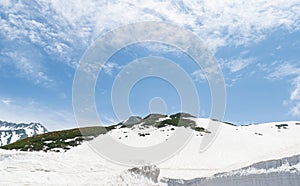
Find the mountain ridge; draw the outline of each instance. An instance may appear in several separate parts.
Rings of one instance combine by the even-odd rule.
[[[91,145],[98,140],[100,141],[108,135],[114,140],[129,146],[136,147],[147,147],[159,144],[168,140],[177,131],[190,130],[191,134],[190,140],[181,150],[181,151],[165,161],[157,165],[160,171],[159,180],[163,178],[168,178],[167,183],[171,185],[182,184],[198,185],[207,181],[206,178],[213,178],[212,183],[220,183],[224,180],[239,178],[240,172],[247,179],[253,176],[260,178],[264,176],[280,176],[283,168],[287,171],[293,171],[298,170],[297,174],[292,174],[289,176],[299,176],[300,168],[299,159],[289,158],[299,154],[300,140],[299,136],[300,128],[300,122],[296,121],[284,121],[256,124],[245,126],[237,126],[233,124],[206,118],[184,117],[180,114],[175,114],[168,116],[151,115],[148,117],[134,117],[132,121],[137,124],[127,126],[125,123],[129,120],[125,120],[116,125],[108,126],[98,126],[51,132],[27,138],[0,148],[7,150],[0,150],[3,154],[20,154],[20,156],[32,157],[41,156],[46,157],[55,162],[60,158],[60,163],[65,162],[69,158],[70,166],[77,159],[79,168],[75,166],[69,169],[74,169],[81,170],[82,165],[87,165],[88,176],[95,171],[111,170],[111,165],[107,164],[107,160],[103,159],[103,168],[94,165],[95,160],[99,161],[99,155],[92,150]],[[206,151],[199,151],[200,145],[205,138],[205,136],[216,135],[215,140]],[[58,168],[54,165],[45,163],[46,170],[56,172],[59,176],[61,173],[61,167]],[[221,129],[217,132],[212,130],[209,134],[209,125],[219,124]],[[21,151],[44,151],[50,153],[37,152],[18,152]],[[131,170],[135,173],[139,173],[141,169],[135,169]],[[267,173],[259,175],[261,170]],[[290,165],[285,168],[287,160]],[[183,119],[183,123],[175,123]],[[143,122],[149,122],[150,120],[154,122],[146,124]],[[116,171],[123,170],[119,166]],[[272,173],[273,169],[279,173]],[[51,153],[52,152],[65,152],[63,153]],[[197,126],[202,130],[197,130]],[[35,171],[35,166],[31,169]],[[84,163],[80,164],[82,160]]]
[[[47,133],[48,131],[42,124],[38,123],[16,123],[4,121],[0,121],[0,146],[8,145],[9,144],[19,141],[28,137],[31,137],[40,134]]]
[[[194,130],[199,132],[210,133],[205,128],[201,127],[196,127],[196,122],[184,117],[195,118],[196,117],[186,113],[177,113],[172,115],[154,114],[150,114],[143,118],[139,116],[131,116],[127,119],[117,124],[109,126],[95,126],[79,128],[70,129],[66,130],[52,131],[45,134],[41,134],[32,136],[24,137],[22,139],[10,144],[4,145],[0,148],[7,149],[15,149],[23,151],[51,151],[58,152],[70,150],[73,147],[80,145],[85,141],[89,141],[102,134],[105,134],[110,131],[116,129],[126,128],[134,130],[135,127],[142,129],[145,129],[150,127],[159,128],[168,126],[181,127],[189,127]],[[149,133],[139,133],[140,136],[144,136]],[[175,128],[170,128],[171,131]]]
[[[237,131],[247,128],[251,129],[254,125],[240,126],[227,122],[220,121],[215,119],[196,118],[196,117],[186,113],[178,113],[167,116],[169,115],[155,114],[150,114],[143,118],[139,116],[131,116],[127,119],[115,125],[107,126],[95,126],[48,132],[49,133],[24,137],[20,140],[14,143],[2,146],[3,149],[15,149],[23,151],[52,151],[56,152],[67,151],[76,146],[80,145],[86,141],[90,141],[102,134],[110,133],[116,140],[123,140],[127,143],[131,136],[137,133],[137,137],[132,136],[138,140],[143,139],[147,140],[153,131],[160,131],[165,136],[161,139],[167,140],[178,127],[183,127],[189,129],[189,128],[196,132],[198,136],[202,137],[211,133],[212,132],[207,129],[210,122],[214,122],[232,127]],[[281,131],[285,131],[288,126],[286,126],[285,122],[277,122],[279,123],[274,125],[274,129]],[[256,131],[252,134],[256,136],[264,136],[263,132]],[[300,123],[293,122],[297,125]],[[264,129],[263,125],[260,126]]]

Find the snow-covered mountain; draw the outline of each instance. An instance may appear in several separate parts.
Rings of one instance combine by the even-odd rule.
[[[240,186],[249,185],[300,185],[300,122],[296,121],[276,122],[239,126],[214,120],[199,118],[184,114],[180,114],[168,116],[152,114],[144,118],[132,117],[116,125],[108,132],[100,135],[89,142],[84,142],[80,145],[62,153],[24,152],[0,150],[0,174],[5,176],[0,178],[1,183],[12,185],[26,184],[31,185],[38,185],[42,183],[50,185],[56,184],[65,185],[199,185],[203,184],[217,186],[221,183]],[[155,145],[169,139],[176,130],[185,130],[192,131],[191,139],[181,151],[165,161],[155,164],[156,168],[134,168],[113,163],[98,155],[90,146],[109,135],[121,143],[136,147],[146,147]],[[221,126],[216,139],[206,151],[200,152],[199,147],[205,136],[214,135],[208,128],[208,122]],[[182,117],[182,121],[178,126],[177,122],[178,117]]]
[[[0,146],[2,146],[21,140],[28,137],[31,137],[38,134],[42,134],[47,132],[47,130],[42,124],[38,123],[28,123],[30,124],[22,123],[18,124],[10,122],[2,121],[0,121]]]
[[[202,118],[197,118],[186,115],[182,115],[183,121],[182,126],[176,126],[168,124],[170,116],[158,116],[152,120],[153,125],[147,125],[145,118],[139,123],[131,127],[122,127],[110,131],[106,134],[111,136],[116,140],[127,145],[137,147],[145,147],[155,145],[163,142],[167,140],[178,130],[192,130],[193,134],[189,142],[180,152],[169,159],[163,162],[158,165],[161,171],[161,176],[171,178],[192,179],[198,177],[209,177],[222,172],[227,172],[249,166],[254,163],[292,156],[300,154],[300,122],[295,121],[275,122],[248,125],[246,126],[236,126],[232,124],[219,121]],[[215,135],[208,128],[208,122],[213,122],[213,125],[219,125],[220,129],[215,140],[209,148],[203,152],[199,152],[201,143],[205,136],[210,135]],[[100,135],[92,143],[102,139],[106,136]]]

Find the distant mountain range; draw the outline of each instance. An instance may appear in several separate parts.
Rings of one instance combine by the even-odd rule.
[[[28,137],[31,137],[36,135],[41,134],[48,132],[48,131],[42,124],[38,123],[28,123],[30,124],[22,123],[18,124],[10,122],[2,121],[0,121],[0,146],[2,146],[24,139]]]
[[[125,181],[129,181],[128,185],[160,185],[181,186],[185,185],[236,186],[268,185],[277,186],[285,185],[298,186],[300,182],[300,121],[273,122],[240,126],[208,118],[198,118],[183,112],[171,115],[151,114],[145,117],[133,116],[124,121],[112,126],[96,126],[49,132],[24,139],[0,148],[0,167],[4,167],[0,173],[15,179],[16,175],[25,177],[40,175],[34,182],[70,185],[77,185],[82,177],[89,178],[83,182],[87,184],[102,183],[106,185],[122,185]],[[137,166],[127,170],[122,166],[113,165],[93,151],[92,145],[105,139],[108,135],[118,142],[134,147],[150,147],[169,140],[176,131],[187,131],[192,132],[189,141],[178,153],[155,166]],[[1,129],[14,132],[25,128],[33,134],[33,129],[42,133],[44,128],[39,125],[31,124],[16,124],[11,126],[2,122]],[[204,151],[199,151],[201,142],[210,135],[216,135],[215,141]],[[218,125],[220,129],[217,134],[208,125]],[[65,153],[37,153],[33,151],[59,152]],[[53,176],[50,180],[46,179],[50,171]],[[118,175],[119,179],[115,180],[111,175]],[[60,180],[61,175],[69,175]],[[21,138],[26,136],[14,135]],[[31,151],[30,153],[18,151]],[[119,173],[124,170],[124,173]]]

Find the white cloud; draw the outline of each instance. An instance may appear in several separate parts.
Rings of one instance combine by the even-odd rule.
[[[240,56],[236,58],[231,58],[227,59],[219,58],[216,60],[221,67],[224,75],[225,82],[227,87],[231,87],[235,85],[236,82],[242,78],[248,77],[252,76],[255,72],[256,71],[247,71],[247,73],[246,74],[244,70],[255,62],[257,60],[254,58],[244,58],[243,55],[247,54],[247,51],[243,51],[245,52],[241,52]],[[199,71],[197,71],[192,74],[193,77],[194,75],[194,79],[199,81],[199,79],[201,83],[205,78],[204,74]]]
[[[300,74],[298,74],[297,79],[296,77],[293,81],[294,89],[292,93],[291,94],[290,99],[293,100],[300,100]],[[300,69],[299,70],[300,72]]]
[[[98,78],[99,72],[101,73],[105,72],[104,73],[110,76],[112,76],[115,71],[122,69],[123,66],[117,64],[117,63],[109,61],[110,62],[104,63],[106,64],[101,64],[101,62],[97,63],[84,63],[80,64],[81,71],[82,69],[91,79],[95,80]]]
[[[81,56],[85,50],[95,38],[108,31],[123,25],[140,21],[158,20],[164,21],[184,27],[192,31],[199,36],[210,49],[214,52],[220,47],[230,45],[246,45],[250,43],[261,41],[271,30],[278,28],[283,28],[292,31],[300,28],[300,7],[299,0],[292,0],[288,1],[284,0],[270,1],[264,0],[250,1],[244,0],[238,1],[230,0],[226,0],[219,2],[207,0],[201,1],[194,1],[190,0],[182,1],[120,1],[70,0],[61,1],[55,0],[43,0],[41,1],[19,1],[15,3],[4,1],[0,4],[2,13],[7,16],[0,17],[1,30],[0,35],[4,37],[7,41],[16,42],[25,41],[31,44],[25,48],[32,47],[37,47],[50,56],[55,57],[60,61],[75,68]],[[30,75],[31,66],[36,66],[36,62],[34,62],[34,56],[27,58],[28,63],[22,63],[25,73]],[[234,72],[244,68],[245,62],[235,62],[230,69]],[[42,76],[35,76],[35,78],[47,80],[47,74],[44,69]],[[9,56],[18,62],[20,55]],[[16,67],[22,68],[16,61]],[[38,65],[42,66],[40,60]]]
[[[231,73],[235,73],[240,71],[247,67],[248,66],[256,60],[253,58],[244,58],[238,57],[240,58],[233,59],[229,59],[223,60],[225,59],[220,59],[219,62],[220,62],[222,67],[225,68],[229,69]]]
[[[291,82],[292,91],[291,91],[289,99],[284,101],[284,105],[287,105],[291,107],[289,113],[294,116],[300,116],[300,67],[298,61],[297,63],[287,62],[284,63],[280,62],[276,63],[277,62],[274,63],[268,67],[264,66],[261,67],[261,69],[269,73],[270,74],[266,77],[271,80],[276,80],[285,78],[289,78]]]
[[[112,76],[113,71],[115,70],[119,70],[123,67],[121,66],[116,63],[110,62],[108,62],[106,63],[101,66],[101,70],[102,70],[107,74],[111,76]]]
[[[38,56],[36,55],[38,54],[32,54],[30,52],[24,51],[17,52],[13,51],[15,52],[4,52],[1,54],[12,58],[14,60],[12,60],[6,63],[14,65],[17,70],[18,71],[14,74],[17,76],[22,77],[26,77],[27,79],[34,80],[34,83],[38,84],[42,84],[48,86],[50,86],[53,82],[53,80],[46,75],[43,71],[44,71],[44,67],[42,66]],[[31,55],[35,55],[35,58],[31,58]]]
[[[263,40],[267,34],[279,28],[293,32],[300,29],[300,5],[299,0],[278,0],[274,1],[262,0],[249,1],[245,0],[236,1],[232,0],[214,1],[209,0],[199,1],[188,0],[182,1],[134,1],[107,1],[85,0],[69,0],[61,1],[57,0],[25,1],[12,2],[5,0],[0,3],[1,11],[3,15],[0,19],[1,30],[0,35],[3,39],[0,44],[6,47],[1,52],[0,57],[9,57],[16,68],[20,71],[21,75],[33,80],[37,83],[52,83],[42,60],[37,60],[35,55],[29,55],[37,51],[26,50],[26,55],[21,51],[25,48],[37,48],[46,54],[76,69],[79,60],[85,50],[92,42],[96,38],[110,30],[126,24],[142,21],[157,20],[164,21],[187,28],[199,36],[213,53],[223,46],[232,46],[245,45]],[[291,102],[298,101],[298,87],[299,83],[297,79],[299,72],[291,73],[289,65],[280,67],[282,71],[270,72],[269,78],[293,77],[294,81],[292,82],[293,90],[290,97]],[[243,59],[237,58],[223,63],[231,73],[239,72],[251,64],[251,59]],[[104,69],[108,74],[112,73],[115,65],[107,65]],[[192,74],[199,80],[205,79],[203,74],[199,71]],[[23,49],[17,50],[21,45],[25,45]]]
[[[291,108],[289,113],[294,116],[300,116],[300,103],[297,103]]]
[[[292,86],[293,84],[293,90],[290,96],[290,101],[291,101],[293,105],[290,111],[291,114],[295,116],[300,116],[300,68],[298,68],[298,70],[299,72],[297,77],[293,79]]]
[[[267,66],[265,65],[261,67],[263,68],[262,70],[269,72],[269,76],[268,74],[267,78],[273,80],[281,79],[287,76],[298,76],[300,73],[300,67],[295,66],[293,63],[287,62],[275,62],[272,64]],[[296,77],[295,81],[298,81]]]
[[[12,100],[8,98],[3,98],[5,99],[1,99],[1,102],[5,104],[6,105],[10,105],[12,102]]]
[[[221,67],[218,65],[212,65],[208,64],[207,66],[206,64],[200,67],[202,68],[191,73],[191,75],[194,81],[199,82],[204,82],[206,80],[216,79],[217,80],[216,78],[221,78],[223,77],[218,74]]]
[[[10,6],[3,6],[4,14],[8,15],[8,19],[1,19],[3,27],[3,33],[6,37],[11,39],[20,38],[29,38],[31,42],[45,47],[46,51],[53,53],[64,58],[72,52],[75,52],[77,47],[84,48],[88,46],[92,40],[105,32],[118,26],[140,21],[159,20],[170,22],[188,28],[200,36],[208,45],[212,50],[216,50],[218,47],[228,45],[242,45],[252,42],[260,41],[271,30],[279,27],[291,30],[295,29],[299,29],[300,7],[298,0],[293,0],[287,1],[283,0],[271,1],[264,0],[258,1],[249,1],[243,0],[239,1],[225,0],[221,2],[217,2],[208,0],[202,1],[192,1],[188,0],[184,1],[120,1],[68,0],[62,2],[55,0],[45,0],[29,3],[18,2]],[[38,17],[45,19],[45,21],[38,21]]]
[[[202,70],[197,70],[192,73],[192,77],[195,82],[205,82],[206,81],[206,77]]]
[[[143,49],[145,49],[152,53],[151,54],[155,55],[166,54],[170,54],[174,55],[179,56],[183,55],[183,52],[176,48],[172,46],[167,45],[160,43],[151,42],[147,43],[139,43],[135,45]]]
[[[0,0],[0,5],[4,7],[6,7],[10,6],[11,3],[10,0],[2,0],[1,2]]]

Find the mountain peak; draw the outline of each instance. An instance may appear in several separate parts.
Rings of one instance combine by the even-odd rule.
[[[169,116],[167,115],[160,114],[156,113],[152,113],[143,118],[143,120],[152,119],[163,118]]]
[[[177,117],[184,118],[182,117],[189,118],[187,117],[192,118],[196,118],[196,117],[188,113],[181,112],[177,113],[169,116],[172,117],[170,118]]]
[[[190,119],[192,118],[196,118],[196,117],[192,115],[187,113],[180,112],[169,116],[167,115],[155,113],[152,113],[143,118],[142,118],[138,116],[132,116],[130,117],[126,120],[120,123],[122,125],[127,127],[131,127],[135,125],[152,126],[160,128],[161,127],[168,125],[179,126],[192,127],[192,128],[196,126],[195,122]]]
[[[48,132],[48,131],[42,124],[38,123],[32,123],[34,122],[28,123],[16,123],[4,121],[0,121],[0,146],[6,145],[23,139],[29,137],[31,137],[35,135],[42,134]]]
[[[121,124],[128,126],[134,125],[140,123],[142,120],[142,118],[138,116],[131,116]]]

